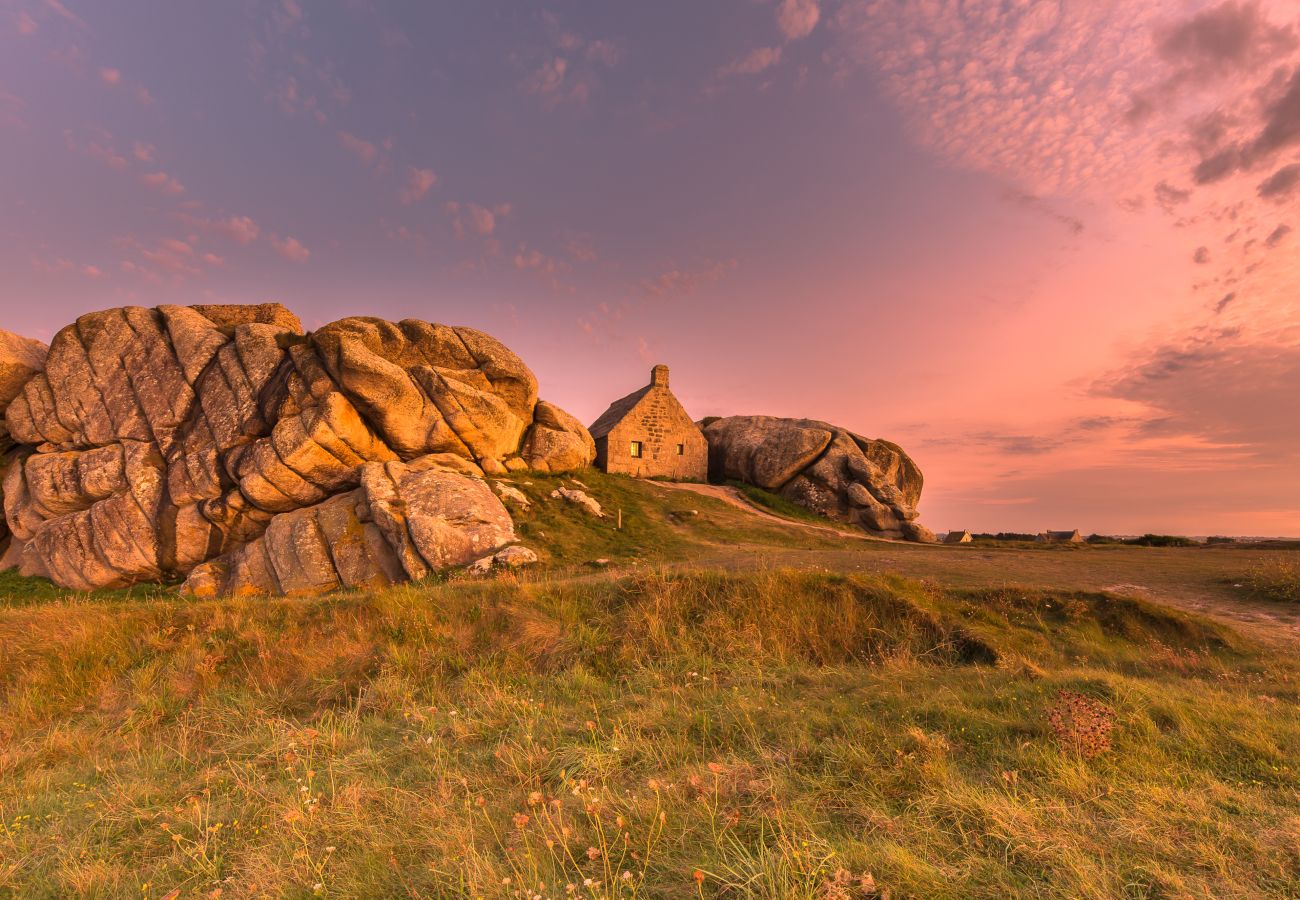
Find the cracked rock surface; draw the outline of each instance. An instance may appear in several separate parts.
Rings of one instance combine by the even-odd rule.
[[[741,481],[768,490],[827,518],[856,525],[875,536],[929,542],[935,539],[932,532],[915,521],[923,483],[921,471],[901,447],[888,441],[868,439],[822,421],[761,416],[734,416],[708,421],[703,430],[709,444],[710,476],[716,479]]]
[[[49,348],[0,333],[0,470],[4,477],[3,565],[78,590],[184,578],[191,594],[294,593],[392,583],[472,561],[514,540],[511,519],[482,476],[531,468],[559,472],[589,465],[595,453],[590,436],[570,415],[538,399],[536,378],[514,352],[481,331],[420,321],[351,317],[306,334],[295,316],[277,303],[251,306],[124,307],[89,313],[57,333]]]

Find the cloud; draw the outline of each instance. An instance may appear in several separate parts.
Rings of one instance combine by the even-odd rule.
[[[1271,249],[1275,247],[1293,231],[1292,227],[1287,224],[1280,224],[1273,230],[1265,240],[1265,246]]]
[[[1173,212],[1175,207],[1187,202],[1191,196],[1191,191],[1173,187],[1165,181],[1161,181],[1154,187],[1154,193],[1157,203],[1167,212]]]
[[[346,131],[340,130],[337,134],[337,138],[342,148],[368,166],[372,165],[379,159],[379,147],[375,144]]]
[[[622,51],[616,44],[608,40],[594,40],[587,44],[584,53],[586,59],[603,64],[608,67],[616,66],[622,58]]]
[[[1201,265],[1210,263],[1211,255],[1208,247],[1202,246],[1197,248],[1193,255],[1193,260],[1196,264]]]
[[[138,141],[133,143],[132,154],[137,161],[145,163],[151,163],[155,161],[156,157],[156,149],[153,145],[147,144]]]
[[[403,204],[409,205],[423,198],[435,184],[437,180],[436,174],[430,169],[410,167],[406,184],[401,193],[400,199]]]
[[[270,243],[274,250],[283,258],[294,263],[304,263],[310,258],[310,250],[295,238],[287,236],[282,238],[278,236],[271,236]]]
[[[141,181],[146,185],[163,193],[175,196],[185,193],[185,188],[178,180],[164,172],[159,171],[141,175]]]
[[[1025,209],[1038,213],[1058,222],[1069,230],[1073,235],[1080,235],[1085,229],[1084,223],[1080,219],[1060,212],[1051,205],[1039,197],[1016,188],[1009,187],[1004,190],[1002,198],[1006,201]]]
[[[1294,458],[1300,454],[1300,416],[1296,415],[1295,385],[1300,383],[1300,343],[1287,334],[1249,336],[1234,328],[1200,328],[1141,352],[1126,366],[1100,379],[1092,388],[1093,394],[1146,404],[1150,411],[1141,428],[1149,436],[1193,438],[1223,447],[1236,447],[1258,458]]]
[[[484,237],[491,236],[496,228],[498,218],[507,217],[513,209],[509,203],[500,203],[490,209],[474,202],[450,201],[444,204],[444,211],[451,217],[454,232],[459,239],[469,235],[475,235]]]
[[[30,36],[36,33],[38,26],[37,22],[25,11],[19,11],[15,17],[15,27],[19,34],[25,36]]]
[[[1285,200],[1291,196],[1300,180],[1300,163],[1285,166],[1279,169],[1259,185],[1257,191],[1261,198],[1277,200]]]
[[[1298,67],[1269,101],[1264,104],[1260,117],[1243,139],[1228,143],[1200,160],[1193,173],[1197,184],[1211,184],[1222,180],[1238,172],[1250,171],[1266,163],[1282,151],[1300,143],[1300,67]]]
[[[590,83],[584,79],[575,80],[569,77],[570,66],[567,58],[556,56],[545,61],[522,81],[521,88],[526,94],[540,97],[545,107],[551,108],[562,102],[571,101],[579,105],[585,104],[589,98]]]
[[[1237,296],[1235,292],[1230,292],[1221,298],[1216,304],[1214,308],[1214,315],[1220,315],[1225,311],[1229,305],[1233,303]]]
[[[100,80],[111,86],[116,86],[122,81],[122,74],[119,69],[105,67],[100,69],[99,74]]]
[[[1183,78],[1205,79],[1247,69],[1255,69],[1296,48],[1296,38],[1292,28],[1275,26],[1267,20],[1255,0],[1228,0],[1200,12],[1188,19],[1157,31],[1156,50],[1165,61],[1180,68]]]
[[[758,74],[775,65],[780,61],[783,50],[779,47],[761,47],[753,50],[744,56],[723,67],[719,73],[723,77]]]
[[[103,273],[99,267],[93,264],[77,263],[71,260],[57,256],[49,257],[34,255],[29,259],[33,269],[46,274],[59,273],[74,273],[93,280],[101,278]]]
[[[702,287],[715,283],[737,267],[738,263],[734,258],[725,260],[707,260],[698,267],[687,269],[671,266],[657,275],[642,281],[642,288],[647,295],[659,297],[690,295]]]
[[[87,23],[78,16],[69,10],[58,0],[44,0],[44,3],[47,8],[66,21],[83,30],[88,28]]]
[[[814,30],[820,18],[820,11],[817,0],[781,0],[777,13],[778,26],[787,39],[794,40],[804,38]]]

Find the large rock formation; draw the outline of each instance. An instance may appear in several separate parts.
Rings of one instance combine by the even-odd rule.
[[[860,526],[871,535],[930,542],[935,535],[915,521],[923,482],[921,471],[900,447],[887,441],[867,439],[822,421],[761,416],[736,416],[705,421],[703,430],[709,444],[710,476],[718,480],[737,480],[769,490],[828,518]]]
[[[570,415],[538,399],[536,379],[519,358],[495,339],[476,330],[410,320],[394,323],[367,317],[346,318],[308,334],[286,308],[270,305],[126,307],[87,314],[57,334],[43,363],[12,379],[13,393],[4,396],[5,345],[0,344],[0,398],[8,402],[3,416],[14,443],[4,479],[4,516],[14,536],[2,563],[78,590],[187,576],[191,593],[286,593],[386,583],[473,561],[514,540],[511,519],[482,476],[529,468],[558,471],[589,465],[594,455],[591,437]]]
[[[10,438],[3,416],[4,410],[32,377],[43,369],[48,350],[45,344],[0,329],[0,485],[10,465],[16,462],[20,455]],[[4,517],[0,513],[0,559],[9,546],[10,531]],[[0,487],[0,510],[3,504],[3,488]]]

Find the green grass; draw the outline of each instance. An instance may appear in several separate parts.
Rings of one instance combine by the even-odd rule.
[[[321,598],[188,602],[161,588],[68,597],[39,580],[0,577],[0,897],[283,896],[607,897],[1124,896],[1292,896],[1300,894],[1300,669],[1293,647],[1265,647],[1217,622],[1090,586],[1147,571],[1163,585],[1217,584],[1248,556],[1131,547],[1101,554],[1000,553],[839,540],[765,522],[726,504],[621,478],[579,477],[608,510],[624,509],[623,531],[548,497],[563,479],[532,475],[511,478],[534,502],[519,524],[528,544],[549,551],[540,573],[479,581],[459,578]],[[1070,702],[1094,710],[1111,728],[1100,742],[1059,713]],[[756,565],[760,550],[797,567]],[[585,565],[598,556],[615,560],[607,571]]]
[[[751,502],[757,506],[777,515],[796,520],[814,523],[822,526],[847,527],[819,515],[777,494],[747,483],[736,481],[728,481],[727,485],[737,489]]]

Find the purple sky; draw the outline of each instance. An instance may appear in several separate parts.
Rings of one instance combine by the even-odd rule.
[[[672,365],[674,388],[694,416],[757,412],[823,418],[904,445],[928,476],[921,519],[936,529],[1300,534],[1300,272],[1293,233],[1300,194],[1300,12],[1290,0],[1209,3],[1178,0],[682,0],[519,3],[119,3],[0,1],[0,327],[46,340],[82,311],[123,304],[284,301],[311,327],[354,313],[472,325],[502,338],[539,374],[543,395],[591,422],[609,401],[645,383],[652,362]]]

